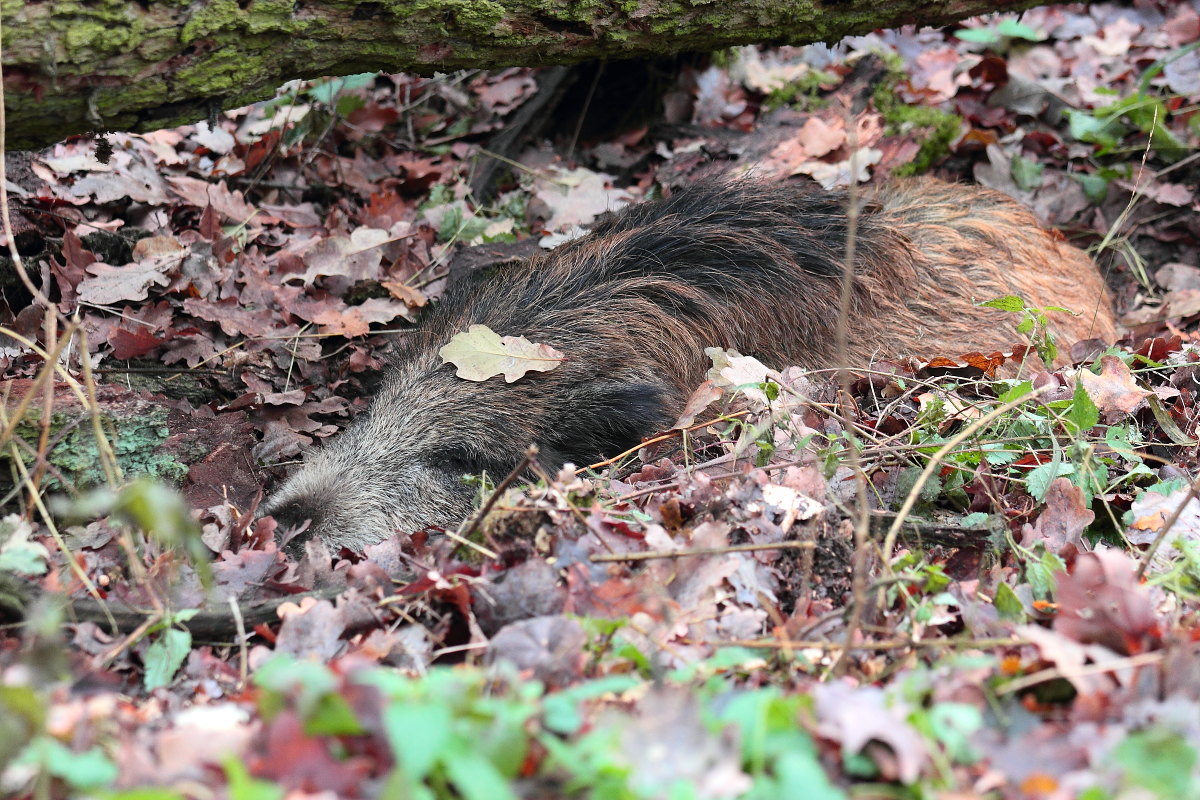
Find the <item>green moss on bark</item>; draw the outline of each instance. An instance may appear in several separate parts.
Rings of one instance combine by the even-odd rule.
[[[801,44],[913,21],[939,24],[988,10],[1016,10],[1036,4],[1028,0],[960,0],[953,4],[930,4],[914,0],[843,0],[839,2],[750,0],[385,0],[370,3],[347,0],[157,0],[146,4],[125,0],[0,0],[4,13],[9,146],[26,147],[53,142],[70,133],[103,127],[141,131],[202,118],[216,105],[226,107],[264,97],[285,80],[374,70],[428,72],[457,69],[572,63],[593,58],[648,57],[767,41]]]
[[[896,95],[896,86],[905,76],[896,57],[884,58],[889,67],[886,79],[877,86],[873,94],[874,105],[884,118],[888,133],[901,134],[919,129],[924,134],[920,141],[920,149],[911,162],[895,170],[894,174],[900,176],[916,175],[926,172],[949,153],[951,144],[957,139],[963,122],[962,118],[950,112],[929,106],[904,104]]]
[[[188,468],[171,454],[162,452],[159,446],[168,438],[167,409],[148,406],[142,413],[122,417],[118,420],[102,417],[101,425],[125,476],[147,475],[161,480],[178,483],[186,476]],[[56,412],[51,415],[49,439],[53,444],[48,461],[76,490],[102,484],[105,478],[99,462],[98,449],[90,419],[80,413]],[[32,409],[15,429],[16,436],[29,443],[38,441],[40,412]],[[52,491],[62,491],[67,488],[52,473],[48,473],[44,484]],[[10,467],[6,452],[1,460],[5,462],[2,468],[7,472]]]

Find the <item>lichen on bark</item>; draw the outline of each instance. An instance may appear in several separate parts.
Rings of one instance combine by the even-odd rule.
[[[0,0],[4,29],[4,60],[9,147],[33,147],[89,130],[119,129],[143,131],[201,119],[213,111],[266,97],[286,80],[375,70],[429,72],[455,69],[572,63],[594,58],[645,57],[758,42],[807,43],[909,22],[940,24],[990,10],[1015,10],[1035,5],[1037,0],[886,0],[725,0],[305,0],[156,0],[150,3],[116,0]]]

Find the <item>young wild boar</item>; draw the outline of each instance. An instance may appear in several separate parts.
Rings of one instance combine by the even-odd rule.
[[[846,195],[808,190],[796,184],[710,182],[623,210],[584,237],[501,272],[482,285],[452,288],[418,331],[398,337],[393,367],[368,411],[339,436],[313,452],[266,505],[284,529],[311,519],[308,531],[333,547],[361,548],[401,530],[457,525],[472,509],[472,490],[460,480],[464,473],[507,474],[535,442],[547,467],[593,463],[671,425],[708,368],[705,346],[733,348],[773,366],[835,366],[835,330],[847,235]],[[1051,315],[1054,332],[1065,343],[1086,338],[1115,339],[1114,317],[1103,280],[1088,256],[1040,227],[1029,212],[998,191],[925,179],[865,191],[858,219],[853,301],[849,319],[849,366],[864,366],[880,356],[933,356],[1008,349],[1021,341],[1015,315],[973,305],[973,301],[1017,294],[1032,305],[1069,307],[1081,316]],[[452,336],[475,324],[552,346],[567,356],[557,369],[506,383],[499,377],[480,383],[463,380],[437,354]]]

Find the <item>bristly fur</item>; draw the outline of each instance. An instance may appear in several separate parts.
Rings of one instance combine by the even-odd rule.
[[[815,192],[794,184],[709,182],[622,211],[582,238],[529,261],[505,267],[487,283],[452,289],[419,330],[401,338],[388,376],[368,412],[341,435],[315,451],[272,499],[267,509],[286,524],[312,519],[311,531],[333,546],[363,547],[401,529],[456,525],[471,509],[471,493],[459,478],[464,473],[506,474],[536,442],[547,466],[592,463],[670,425],[708,367],[704,347],[733,348],[773,366],[836,366],[835,328],[848,229],[846,194]],[[1008,197],[990,190],[922,178],[863,192],[856,233],[855,281],[849,322],[849,366],[864,366],[883,355],[933,356],[1008,349],[1021,341],[1015,315],[976,306],[973,301],[1017,294],[1032,305],[1068,307],[1082,315],[1051,314],[1054,332],[1063,341],[1116,337],[1115,323],[1105,284],[1088,256],[1038,226],[1031,214]],[[460,379],[438,358],[439,347],[474,323],[552,346],[568,356],[560,368],[507,384],[497,378],[477,384]]]

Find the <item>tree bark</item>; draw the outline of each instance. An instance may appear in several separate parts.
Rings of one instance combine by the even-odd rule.
[[[216,111],[262,99],[286,80],[381,70],[428,73],[466,68],[567,64],[595,58],[631,58],[710,50],[757,42],[802,44],[911,23],[937,26],[989,11],[1016,11],[1038,4],[1039,0],[655,0],[187,0],[1,0],[8,147],[31,148],[91,130],[143,131],[196,121]]]

